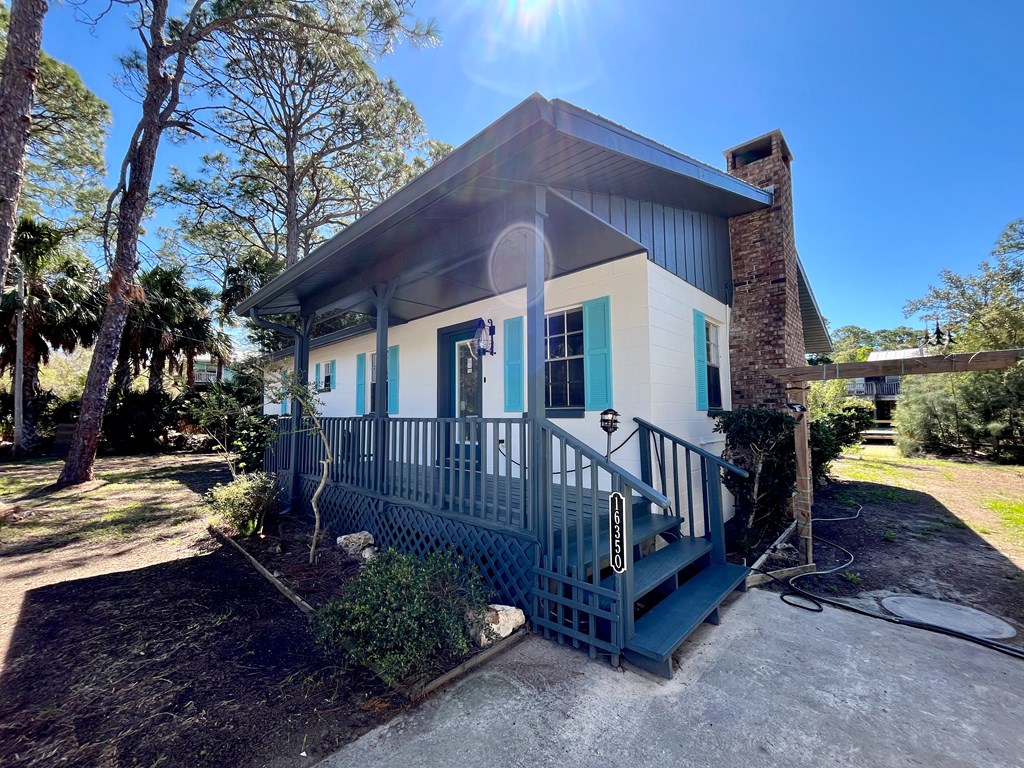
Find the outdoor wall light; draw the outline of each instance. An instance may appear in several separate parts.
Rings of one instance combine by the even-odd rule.
[[[619,428],[619,413],[613,409],[610,408],[603,411],[600,415],[600,425],[607,435],[607,440],[606,459],[610,459],[612,434]]]
[[[485,320],[481,318],[478,321],[474,338],[473,347],[478,356],[491,355],[495,354],[494,342],[495,330],[495,326],[492,320]]]

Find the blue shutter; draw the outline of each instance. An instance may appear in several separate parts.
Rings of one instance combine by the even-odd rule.
[[[388,347],[387,376],[388,414],[396,414],[399,410],[399,345]]]
[[[611,337],[610,299],[606,296],[583,303],[584,348],[585,402],[586,411],[601,411],[612,407],[613,397],[612,386]]]
[[[330,390],[334,390],[337,386],[336,365],[336,360],[331,360],[328,364],[328,370],[330,378]]]
[[[708,402],[707,369],[706,322],[704,313],[693,309],[694,337],[695,373],[696,395],[696,410],[707,411],[709,407]]]
[[[317,391],[321,390],[321,364],[316,362],[315,367],[315,378],[314,376]]]
[[[366,353],[357,354],[356,361],[356,394],[355,413],[357,416],[365,414],[365,396],[366,374]]]
[[[521,316],[505,319],[503,340],[504,348],[504,411],[521,413],[525,410],[524,405],[524,318]]]
[[[288,414],[288,398],[282,398],[280,406],[280,413],[283,417]]]

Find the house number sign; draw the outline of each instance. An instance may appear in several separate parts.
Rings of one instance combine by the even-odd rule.
[[[626,540],[626,506],[624,496],[618,492],[613,492],[609,498],[610,540],[610,564],[613,571],[620,574],[626,572],[626,553],[628,544]]]

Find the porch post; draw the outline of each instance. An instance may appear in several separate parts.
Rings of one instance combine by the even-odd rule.
[[[793,515],[796,522],[801,565],[806,565],[814,563],[812,518],[813,498],[813,482],[810,461],[810,449],[809,412],[798,413],[798,421],[794,430],[796,466],[796,490],[792,502]],[[786,395],[789,402],[807,407],[807,385],[800,382],[792,382],[786,385]]]
[[[386,433],[386,420],[388,413],[388,400],[387,379],[389,307],[395,289],[395,285],[379,284],[372,289],[372,295],[376,308],[376,360],[374,394],[375,404],[373,412],[375,434],[374,445],[374,474],[378,490],[383,492],[385,484],[387,438]]]
[[[299,470],[300,440],[304,437],[301,433],[303,413],[302,401],[292,397],[291,408],[291,428],[292,438],[290,442],[289,461],[289,505],[293,512],[301,503],[301,478]],[[299,332],[296,337],[293,371],[294,380],[297,386],[305,387],[308,380],[309,354],[309,340],[315,314],[301,315]]]
[[[545,477],[545,446],[539,426],[540,420],[545,417],[545,303],[544,299],[545,253],[546,187],[535,186],[534,232],[532,249],[527,245],[526,261],[527,327],[527,414],[530,425],[531,439],[529,449],[528,477],[534,530],[541,542],[547,527],[547,482],[551,477]]]

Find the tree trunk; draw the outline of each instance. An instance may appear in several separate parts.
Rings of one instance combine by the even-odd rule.
[[[179,82],[171,72],[166,71],[166,45],[161,35],[166,17],[168,0],[157,0],[152,7],[149,25],[153,38],[147,50],[147,93],[143,102],[138,134],[128,151],[123,188],[119,196],[115,250],[108,286],[108,301],[91,362],[82,401],[82,409],[70,450],[58,483],[62,485],[73,485],[91,480],[107,397],[107,388],[130,307],[133,282],[138,265],[138,238],[152,180],[157,152],[164,127],[164,115],[171,115],[177,103]]]
[[[37,442],[37,425],[40,389],[38,380],[40,356],[30,336],[26,335],[24,347],[23,380],[23,404],[22,447],[26,454],[31,452],[35,447]],[[32,330],[26,327],[26,331]]]
[[[132,365],[127,355],[123,351],[119,351],[117,357],[113,376],[112,393],[116,393],[122,397],[129,391],[134,377]]]
[[[296,176],[295,147],[290,144],[286,148],[286,158],[285,181],[286,185],[285,218],[284,224],[285,228],[286,267],[291,267],[299,261],[299,234],[298,221],[299,185]]]
[[[148,393],[153,394],[162,393],[164,390],[164,374],[166,363],[166,354],[159,350],[154,350],[150,361],[149,372],[149,378]]]
[[[40,55],[43,20],[47,9],[46,0],[14,0],[11,7],[6,53],[0,73],[0,286],[5,285],[17,222],[17,215],[23,181],[26,148],[31,121],[31,111]]]
[[[190,352],[186,354],[186,363],[185,380],[184,384],[185,388],[193,388],[195,385],[195,358],[193,353]]]

